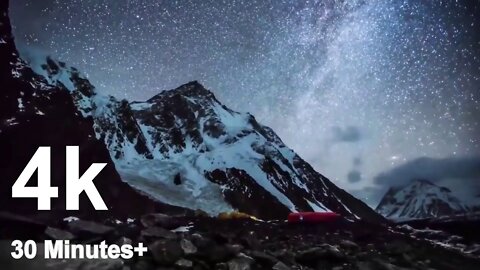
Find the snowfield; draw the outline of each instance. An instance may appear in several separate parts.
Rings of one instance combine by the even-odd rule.
[[[144,192],[153,198],[168,204],[193,209],[200,209],[211,215],[217,215],[222,212],[229,212],[234,209],[227,203],[223,199],[221,187],[209,181],[203,176],[197,173],[188,162],[182,164],[168,161],[142,159],[125,162],[117,161],[116,166],[121,178],[135,188]],[[177,173],[181,174],[182,185],[175,185],[173,179]]]

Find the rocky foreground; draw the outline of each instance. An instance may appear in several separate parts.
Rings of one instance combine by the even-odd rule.
[[[283,221],[257,221],[249,219],[220,219],[203,216],[187,217],[174,217],[161,214],[149,214],[138,220],[129,220],[128,222],[108,221],[103,224],[71,218],[58,223],[54,227],[44,225],[12,215],[0,215],[3,226],[1,238],[6,239],[21,237],[34,239],[40,242],[46,239],[71,239],[71,242],[94,244],[105,240],[109,243],[134,243],[142,242],[150,247],[147,255],[126,261],[118,260],[47,260],[14,261],[8,258],[11,249],[9,240],[1,241],[0,263],[8,269],[81,269],[136,269],[140,270],[159,269],[273,269],[277,270],[296,269],[356,269],[360,270],[437,269],[480,269],[480,260],[474,257],[470,257],[420,239],[414,239],[406,234],[398,233],[390,227],[357,222],[342,221],[326,224],[289,224]]]

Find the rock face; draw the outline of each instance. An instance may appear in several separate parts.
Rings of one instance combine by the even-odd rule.
[[[384,196],[377,207],[376,211],[388,218],[400,220],[417,219],[448,216],[465,213],[469,210],[467,206],[463,204],[460,200],[453,196],[451,192],[448,188],[438,186],[426,180],[415,180],[405,187],[399,188],[391,188]]]
[[[36,74],[18,55],[11,32],[11,27],[8,16],[8,1],[1,1],[0,6],[0,83],[1,87],[0,104],[0,172],[2,178],[0,182],[0,210],[39,216],[49,220],[67,215],[65,208],[65,146],[70,145],[76,145],[80,147],[80,171],[82,172],[93,163],[108,163],[95,180],[96,186],[110,210],[108,211],[95,211],[85,195],[80,196],[80,211],[67,214],[72,215],[92,217],[97,216],[108,216],[125,217],[147,212],[157,208],[161,208],[161,205],[140,194],[128,185],[121,181],[108,152],[103,142],[96,139],[92,118],[82,116],[74,102],[71,95],[62,84],[51,85],[41,76]],[[52,199],[52,211],[44,212],[37,211],[37,202],[35,198],[23,199],[11,199],[11,187],[39,146],[51,146],[51,165],[52,169],[51,185],[59,187],[59,198]],[[36,184],[36,177],[33,177],[28,185]]]

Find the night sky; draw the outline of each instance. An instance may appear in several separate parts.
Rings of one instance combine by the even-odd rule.
[[[480,186],[480,5],[478,1],[367,0],[363,1],[231,0],[172,1],[168,0],[11,0],[11,14],[17,45],[25,59],[48,54],[80,69],[101,92],[130,100],[144,100],[165,89],[170,89],[192,80],[198,80],[217,95],[220,101],[234,110],[251,112],[260,122],[273,128],[285,142],[320,172],[374,207],[388,185],[409,181],[414,177],[426,177],[459,190],[468,183]]]

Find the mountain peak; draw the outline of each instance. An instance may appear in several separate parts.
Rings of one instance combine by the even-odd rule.
[[[197,88],[197,87],[205,89],[203,85],[196,80],[192,81],[191,81],[184,84],[176,88],[178,89],[184,87],[193,87]]]
[[[435,217],[446,216],[462,213],[467,211],[468,207],[461,203],[459,199],[455,197],[449,189],[445,187],[439,186],[426,179],[417,179],[402,187],[390,188],[377,207],[376,211],[388,218],[397,219],[415,219]]]
[[[436,185],[430,181],[426,179],[414,179],[411,184],[418,184],[428,186],[438,186]]]
[[[178,87],[174,89],[170,90],[163,91],[146,101],[148,102],[152,102],[160,99],[173,97],[175,95],[179,95],[190,98],[203,98],[212,99],[216,100],[214,94],[209,90],[205,88],[202,84],[195,80],[190,82],[189,82]]]
[[[372,222],[382,222],[383,218],[366,205],[339,188],[315,170],[282,142],[272,129],[258,123],[251,114],[233,111],[221,103],[213,94],[197,81],[192,81],[171,90],[161,92],[145,102],[136,102],[130,103],[134,117],[152,155],[152,159],[136,158],[124,158],[114,159],[122,179],[153,197],[172,205],[202,210],[212,214],[235,209],[261,218],[274,219],[285,217],[289,212],[304,211],[335,211],[350,220],[362,219]],[[151,182],[163,187],[152,190]],[[174,180],[180,177],[183,184],[176,185]]]
[[[195,80],[182,85],[176,89],[172,90],[181,94],[188,97],[209,96],[214,96],[212,92],[208,90],[201,84],[197,81]]]

